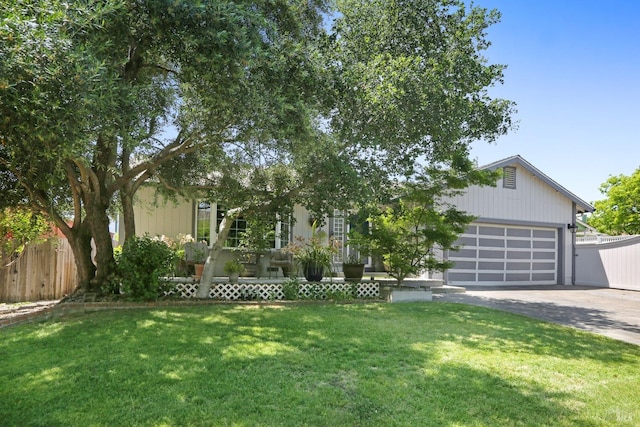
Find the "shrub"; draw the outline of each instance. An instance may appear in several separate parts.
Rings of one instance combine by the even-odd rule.
[[[151,300],[156,299],[169,289],[170,285],[161,283],[159,278],[167,275],[173,270],[176,260],[176,252],[161,241],[153,239],[148,236],[134,237],[123,245],[121,253],[117,257],[117,274],[122,290],[129,298],[139,300]]]
[[[292,278],[282,283],[282,288],[285,300],[293,300],[298,299],[299,295],[300,287],[300,281],[296,278]]]

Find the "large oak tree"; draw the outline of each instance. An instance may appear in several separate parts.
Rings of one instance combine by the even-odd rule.
[[[432,168],[456,168],[456,159],[468,155],[469,142],[481,139],[491,141],[511,127],[512,102],[490,98],[488,88],[502,80],[503,66],[488,64],[482,53],[489,45],[484,30],[498,20],[498,13],[449,0],[377,1],[338,1],[336,10],[321,1],[138,1],[114,0],[77,5],[54,1],[13,0],[2,4],[0,83],[0,162],[12,189],[12,200],[19,199],[52,216],[71,242],[84,286],[100,286],[109,276],[113,263],[108,231],[108,213],[118,197],[127,236],[135,233],[132,205],[137,188],[148,181],[165,192],[212,198],[228,209],[202,280],[207,284],[231,218],[242,213],[282,212],[297,202],[320,214],[335,206],[389,196],[396,181],[426,181]],[[96,266],[90,260],[89,239],[94,238],[98,249]],[[337,12],[333,27],[329,28],[322,21]]]

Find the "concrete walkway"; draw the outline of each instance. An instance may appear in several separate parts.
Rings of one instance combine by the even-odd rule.
[[[467,288],[466,293],[449,293],[434,295],[434,301],[453,302],[483,306],[524,315],[589,331],[640,346],[640,292],[580,286],[538,286],[516,287],[487,287],[473,286]]]

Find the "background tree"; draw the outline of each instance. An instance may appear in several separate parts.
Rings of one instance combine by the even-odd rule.
[[[28,244],[40,241],[50,229],[50,227],[45,218],[24,208],[6,208],[0,211],[0,269],[10,264],[16,260]]]
[[[601,186],[599,191],[608,198],[594,202],[595,212],[588,218],[588,223],[600,232],[610,235],[635,234],[640,234],[640,168],[630,176],[620,175],[611,177],[605,182]]]

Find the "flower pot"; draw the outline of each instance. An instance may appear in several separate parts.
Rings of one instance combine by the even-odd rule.
[[[229,283],[238,283],[239,277],[239,273],[237,272],[235,273],[230,273],[229,276]]]
[[[255,262],[242,262],[245,268],[244,269],[242,273],[243,278],[244,277],[255,277],[256,275],[257,270],[257,266]]]
[[[195,266],[195,270],[194,279],[198,281],[200,280],[204,269],[204,264],[197,264],[196,262]]]
[[[324,268],[322,264],[311,262],[303,264],[303,272],[305,277],[308,282],[318,282],[322,280]]]
[[[365,264],[361,263],[357,264],[353,264],[343,263],[343,270],[344,280],[348,282],[356,283],[360,282],[363,276],[364,272]]]

